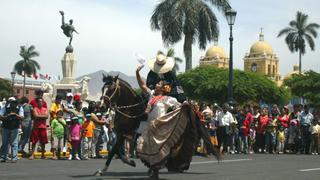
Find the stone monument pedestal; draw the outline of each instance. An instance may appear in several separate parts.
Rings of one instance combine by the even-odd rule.
[[[61,81],[61,84],[71,84],[75,83],[75,79],[74,76],[76,65],[76,61],[73,53],[67,52],[64,55],[62,61],[61,59],[62,69],[63,77]]]
[[[66,52],[61,60],[62,68],[62,72],[63,76],[62,80],[58,83],[54,85],[53,90],[53,97],[56,97],[57,94],[59,94],[63,96],[67,96],[65,95],[70,92],[71,93],[75,94],[80,92],[80,85],[76,82],[75,77],[74,75],[76,66],[76,61],[73,52],[67,51]]]
[[[76,93],[80,93],[80,85],[75,83],[76,84],[66,84],[61,82],[56,84],[55,84],[53,88],[54,88],[54,92],[53,97],[56,97],[57,94],[59,94],[63,96],[67,96],[65,95],[70,92],[71,93],[75,94]]]

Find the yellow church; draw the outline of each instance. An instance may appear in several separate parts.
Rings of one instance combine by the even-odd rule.
[[[279,60],[277,56],[273,51],[272,46],[264,40],[264,35],[261,29],[259,36],[259,40],[252,45],[248,54],[247,52],[244,58],[243,57],[244,63],[244,71],[249,72],[257,73],[268,77],[279,85],[283,82],[281,80],[281,76],[279,73]],[[218,46],[216,39],[214,45],[214,46],[210,47],[206,52],[205,56],[200,58],[199,65],[201,66],[206,65],[210,65],[221,68],[229,68],[229,59],[222,47]]]

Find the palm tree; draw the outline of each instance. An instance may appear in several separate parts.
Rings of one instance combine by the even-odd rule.
[[[160,30],[162,35],[162,40],[166,46],[172,45],[178,42],[182,39],[184,34],[184,54],[186,61],[186,71],[192,69],[192,44],[197,40],[199,44],[200,49],[205,49],[208,41],[212,41],[214,37],[218,37],[219,32],[218,25],[218,21],[215,15],[209,5],[213,5],[219,10],[224,11],[230,7],[228,0],[162,0],[156,7],[150,20],[152,30]]]
[[[182,63],[183,61],[181,58],[177,57],[175,57],[175,52],[173,48],[171,48],[167,51],[166,55],[167,57],[171,57],[174,58],[175,64],[174,68],[173,68],[176,72],[180,70],[180,68],[178,64],[178,63]],[[158,51],[158,54],[165,54],[161,51]]]
[[[33,58],[39,56],[39,52],[35,51],[35,46],[33,45],[29,46],[31,47],[21,46],[20,47],[20,51],[19,55],[24,59],[18,61],[14,66],[14,71],[18,73],[19,75],[23,75],[24,79],[23,90],[23,97],[25,94],[25,88],[26,80],[26,76],[31,76],[32,74],[36,74],[37,70],[40,70],[40,66],[38,62],[32,59]]]
[[[296,19],[291,21],[290,21],[289,25],[290,26],[283,29],[279,32],[278,37],[279,37],[286,34],[286,36],[285,41],[288,46],[289,50],[292,52],[299,52],[299,74],[301,74],[301,57],[306,53],[305,48],[306,44],[306,40],[312,51],[316,50],[315,49],[315,45],[314,38],[316,38],[318,34],[316,30],[320,27],[320,25],[316,23],[312,23],[308,24],[307,21],[309,16],[305,14],[299,11],[298,11],[296,15]]]

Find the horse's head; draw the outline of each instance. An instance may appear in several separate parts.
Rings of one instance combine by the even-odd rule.
[[[106,103],[108,103],[110,106],[111,102],[112,98],[114,98],[115,95],[119,89],[119,85],[118,78],[119,75],[115,76],[107,75],[103,74],[103,80],[104,84],[102,88],[101,106],[102,106]]]

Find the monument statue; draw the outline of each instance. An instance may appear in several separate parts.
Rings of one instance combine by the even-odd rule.
[[[41,89],[45,92],[44,93],[52,94],[53,92],[53,86],[49,83],[42,83],[41,85]]]
[[[87,98],[89,94],[89,91],[88,84],[90,80],[90,77],[86,76],[82,78],[79,83],[80,83],[80,91],[82,100],[88,99]]]
[[[71,44],[73,39],[73,32],[77,32],[75,33],[79,34],[76,30],[74,26],[71,24],[73,24],[73,20],[71,19],[70,18],[69,23],[70,24],[66,23],[65,24],[64,13],[63,11],[59,11],[60,15],[61,13],[62,18],[62,22],[61,29],[62,29],[64,34],[69,38],[70,38],[69,43],[69,44],[66,49],[67,52],[73,52],[73,49]]]

